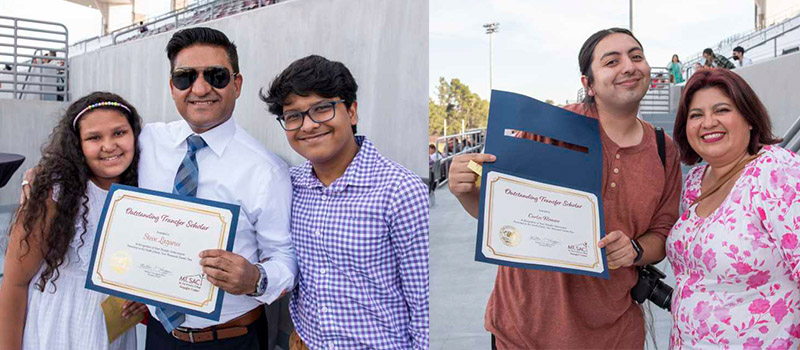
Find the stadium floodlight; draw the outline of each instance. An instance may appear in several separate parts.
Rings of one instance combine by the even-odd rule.
[[[499,32],[499,22],[493,22],[489,23],[483,25],[486,31],[485,33],[489,35],[490,40],[489,53],[489,69],[490,91],[490,95],[492,88],[492,38],[493,34]]]

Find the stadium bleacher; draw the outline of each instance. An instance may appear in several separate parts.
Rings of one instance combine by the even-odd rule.
[[[749,58],[756,64],[761,61],[792,53],[800,50],[800,29],[800,12],[793,16],[759,30],[736,34],[722,40],[717,44],[709,46],[716,54],[720,54],[732,60],[732,54],[733,48],[740,46],[745,49],[745,57]],[[703,63],[702,50],[705,48],[698,48],[698,52],[692,55],[688,55],[684,65],[686,78],[693,73],[695,63]]]
[[[218,0],[207,2],[198,2],[185,8],[169,12],[158,16],[142,24],[134,24],[115,30],[108,35],[112,40],[106,40],[102,37],[93,38],[74,44],[74,52],[86,52],[106,46],[140,39],[179,28],[196,25],[207,21],[214,20],[277,3],[280,0]],[[97,41],[100,45],[91,45],[91,41]],[[142,30],[143,26],[147,30]]]

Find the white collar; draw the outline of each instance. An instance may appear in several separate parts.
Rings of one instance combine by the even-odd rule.
[[[227,146],[235,134],[236,124],[231,116],[231,118],[219,125],[199,135],[201,136],[211,150],[219,157],[221,157]],[[187,138],[195,133],[187,123],[184,120],[177,135],[174,145],[176,148],[180,147],[185,148],[185,143]]]

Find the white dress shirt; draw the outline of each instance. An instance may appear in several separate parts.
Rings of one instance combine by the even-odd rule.
[[[290,215],[292,196],[292,188],[288,167],[284,161],[268,151],[234,122],[233,118],[218,126],[200,135],[209,146],[199,150],[196,155],[199,171],[199,183],[196,197],[239,205],[240,210],[233,251],[255,264],[261,261],[267,275],[268,286],[261,298],[225,293],[219,322],[188,315],[181,326],[189,328],[202,328],[224,323],[245,313],[263,303],[270,303],[278,298],[282,292],[292,288],[298,271],[296,257],[290,237]],[[194,133],[184,120],[167,123],[152,123],[145,126],[140,136],[139,187],[171,193],[178,167],[186,155],[187,147],[186,138]],[[154,307],[150,306],[150,312],[155,317]]]
[[[735,60],[735,65],[737,68],[751,65],[753,64],[752,60],[749,58],[743,57],[743,59],[741,60]]]

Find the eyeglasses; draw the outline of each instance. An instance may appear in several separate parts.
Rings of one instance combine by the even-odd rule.
[[[208,84],[217,89],[223,89],[230,83],[232,75],[234,77],[239,73],[231,73],[226,67],[207,67],[201,71],[204,79]],[[198,70],[193,68],[178,68],[171,75],[173,86],[179,90],[185,90],[192,86],[198,77]]]
[[[321,123],[329,121],[335,117],[335,104],[346,102],[343,100],[337,100],[335,101],[328,101],[317,104],[304,111],[293,111],[287,112],[276,118],[284,130],[289,131],[293,131],[301,128],[304,120],[304,116],[308,115],[311,120],[316,123]]]

